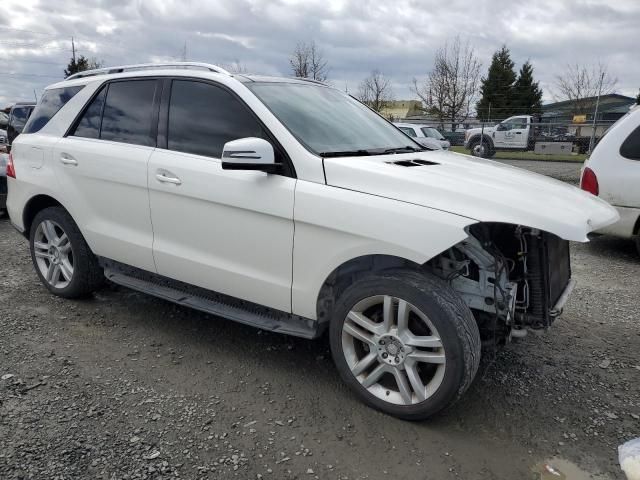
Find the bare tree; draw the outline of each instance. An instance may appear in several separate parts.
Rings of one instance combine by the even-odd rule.
[[[576,64],[568,64],[564,73],[556,76],[555,83],[556,89],[555,96],[558,101],[569,101],[572,106],[572,112],[574,115],[579,114],[583,114],[593,105],[593,97],[597,96],[599,92],[603,95],[614,92],[618,79],[610,75],[606,65],[600,63],[591,66]]]
[[[380,71],[374,69],[371,74],[360,83],[357,96],[358,100],[365,104],[377,112],[380,112],[392,101],[393,97],[392,89],[390,80],[383,75]]]
[[[235,59],[230,63],[219,63],[220,66],[231,73],[236,74],[245,74],[249,73],[248,69],[245,64],[244,64],[237,59]]]
[[[315,80],[324,81],[327,79],[328,69],[328,63],[324,56],[323,52],[317,46],[314,40],[308,43],[304,42],[299,42],[290,57],[289,61],[295,77],[308,78]]]
[[[471,113],[471,109],[478,92],[478,81],[481,65],[468,41],[463,44],[457,35],[452,43],[448,42],[436,52],[433,68],[424,82],[420,83],[415,78],[413,82],[413,90],[423,103],[429,113],[436,116],[441,124],[450,122],[454,131],[457,123],[465,121]]]

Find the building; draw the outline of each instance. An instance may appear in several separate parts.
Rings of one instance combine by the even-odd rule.
[[[592,122],[597,100],[597,97],[589,97],[580,101],[578,106],[574,101],[564,101],[547,104],[542,106],[542,118],[543,122],[554,122],[579,123]],[[613,123],[629,111],[629,108],[636,103],[636,98],[618,94],[607,94],[600,97],[596,122],[609,123]]]
[[[389,101],[381,111],[380,114],[386,118],[395,121],[409,117],[419,115],[423,113],[422,101],[416,100],[397,100],[397,101]]]

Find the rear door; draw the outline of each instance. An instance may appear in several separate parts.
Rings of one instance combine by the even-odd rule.
[[[252,171],[222,170],[221,155],[224,143],[238,138],[261,137],[270,140],[262,125],[244,103],[222,86],[198,80],[175,79],[163,98],[159,130],[159,148],[153,152],[148,171],[151,214],[154,230],[154,255],[158,273],[184,282],[287,312],[291,309],[292,256],[294,231],[293,217],[295,177]],[[276,161],[284,161],[279,157],[278,148],[275,144]]]
[[[155,271],[152,249],[153,235],[150,217],[147,181],[147,164],[154,149],[157,129],[157,114],[161,83],[157,79],[143,78],[110,82],[101,88],[89,103],[69,134],[54,146],[53,160],[66,202],[73,210],[73,214],[88,242],[96,254],[150,271]]]

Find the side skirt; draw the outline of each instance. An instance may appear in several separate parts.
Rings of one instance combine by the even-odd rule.
[[[309,339],[317,338],[321,335],[327,326],[326,322],[320,322],[263,306],[205,289],[126,265],[100,256],[99,261],[104,270],[105,277],[112,282],[128,288],[152,295],[177,304],[258,328],[271,331]]]

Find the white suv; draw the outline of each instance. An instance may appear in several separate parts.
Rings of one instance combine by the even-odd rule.
[[[618,220],[617,212],[605,202],[574,187],[514,168],[443,151],[426,151],[376,113],[335,88],[309,80],[233,75],[213,65],[187,63],[109,68],[77,74],[47,89],[14,146],[8,168],[8,209],[13,225],[29,239],[34,268],[45,286],[56,295],[71,298],[90,293],[107,280],[190,307],[272,331],[314,339],[328,329],[333,356],[341,376],[363,401],[401,419],[420,419],[433,414],[457,399],[475,378],[483,343],[503,342],[527,328],[547,328],[560,313],[571,289],[568,240],[586,241],[588,233]]]
[[[630,112],[615,123],[600,140],[590,157],[586,160],[582,170],[581,185],[583,189],[608,201],[617,209],[620,215],[619,221],[602,229],[599,233],[614,235],[624,238],[633,238],[640,254],[640,106],[636,106]]]

